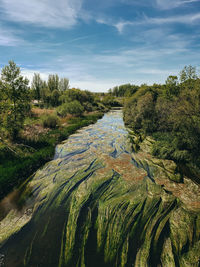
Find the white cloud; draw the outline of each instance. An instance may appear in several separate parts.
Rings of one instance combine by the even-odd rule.
[[[12,21],[31,23],[39,26],[52,27],[56,28],[58,27],[69,28],[76,24],[78,17],[79,12],[81,8],[82,0],[56,0],[58,1],[52,0],[1,0],[0,7],[6,17]]]
[[[41,77],[43,80],[47,80],[48,78],[48,74],[49,76],[48,72],[40,70],[35,70],[31,69],[21,68],[21,75],[27,78],[28,79],[30,84],[31,84],[33,76],[34,76],[34,73],[39,73]]]
[[[0,25],[1,26],[0,31],[0,46],[16,46],[20,45],[24,43],[23,39],[19,38],[11,29],[3,27]]]
[[[146,17],[146,23],[157,24],[165,24],[176,23],[187,24],[198,23],[200,19],[200,13],[192,13],[194,14],[190,14],[178,16],[174,16],[162,18],[158,17],[159,18],[150,18]]]
[[[117,28],[117,29],[119,33],[122,33],[125,27],[126,26],[130,25],[134,25],[134,22],[126,21],[121,21],[113,25]]]
[[[175,34],[169,30],[171,28],[161,27],[160,28],[156,27],[138,32],[132,37],[135,39],[137,38],[136,42],[144,44],[141,46],[133,46],[129,48],[125,47],[115,50],[112,49],[93,53],[92,48],[82,53],[71,53],[56,57],[44,62],[40,65],[40,69],[37,69],[38,66],[30,66],[30,70],[23,69],[22,73],[31,80],[35,71],[41,73],[41,77],[46,80],[51,73],[56,73],[61,77],[65,77],[69,78],[71,87],[78,87],[82,89],[87,89],[93,91],[97,91],[101,92],[120,84],[127,83],[139,84],[144,83],[153,84],[154,82],[159,83],[163,83],[170,74],[178,74],[184,65],[196,65],[198,60],[197,53],[192,51],[193,38],[197,38],[192,35],[188,38],[181,34]],[[82,45],[82,52],[84,47],[86,47]]]
[[[102,81],[102,80],[93,79],[91,80],[85,81],[79,80],[77,81],[75,80],[70,83],[72,89],[73,87],[78,88],[79,88],[83,90],[88,90],[94,92],[105,92],[109,89],[115,87],[113,86],[117,86],[116,85],[115,81],[111,80],[106,80]],[[117,85],[118,84],[122,84],[124,82],[118,81]]]
[[[107,22],[107,24],[113,26],[117,29],[119,33],[122,33],[123,32],[125,27],[128,26],[137,26],[162,25],[167,24],[165,25],[177,23],[182,24],[196,24],[200,22],[200,13],[192,13],[194,14],[179,15],[175,16],[163,17],[150,17],[143,15],[144,16],[140,19],[133,21],[120,21],[116,23]],[[106,24],[106,22],[104,19],[104,23]]]
[[[200,0],[156,0],[156,3],[159,8],[164,9],[171,9],[186,5],[187,4],[188,4],[199,1]]]

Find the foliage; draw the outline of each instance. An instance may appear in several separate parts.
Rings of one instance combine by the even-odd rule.
[[[30,101],[29,96],[28,85],[29,81],[25,78],[25,80],[20,74],[20,68],[16,66],[16,65],[13,61],[9,61],[9,65],[4,67],[1,74],[0,92],[1,98],[0,106],[1,124],[1,131],[7,133],[12,140],[16,139],[21,128],[22,130],[25,117],[30,109]]]
[[[59,122],[59,120],[58,116],[57,116],[54,114],[44,114],[41,118],[42,123],[43,127],[52,128],[56,128]]]
[[[129,97],[135,93],[138,89],[139,87],[135,85],[127,84],[123,84],[125,85],[116,86],[112,89],[109,90],[109,93],[114,96],[119,97]]]
[[[85,111],[89,112],[97,110],[106,110],[105,104],[108,107],[114,106],[118,106],[120,104],[116,101],[107,101],[106,99],[111,97],[104,93],[100,94],[90,92],[86,90],[82,90],[75,88],[69,89],[69,80],[66,78],[61,78],[56,74],[50,74],[47,82],[42,80],[39,74],[35,73],[33,79],[30,93],[33,100],[38,100],[38,102],[34,103],[42,108],[45,107],[47,108],[52,107],[58,107],[59,113],[63,116],[70,112],[66,111],[67,104],[60,107],[59,106],[66,103],[70,103],[74,101],[78,101],[83,107]],[[99,96],[102,95],[104,100],[102,102]],[[82,112],[77,112],[77,114],[81,114]],[[76,115],[76,113],[71,112]],[[79,107],[80,110],[80,106]]]
[[[66,78],[61,78],[59,82],[59,83],[58,87],[59,91],[67,91],[65,90],[69,89],[69,80]]]
[[[50,100],[51,106],[55,107],[59,105],[60,103],[59,99],[60,95],[59,91],[56,89],[54,89],[51,94],[51,96]]]
[[[33,79],[32,80],[32,84],[31,86],[34,93],[34,99],[40,100],[41,98],[41,92],[43,88],[43,82],[41,78],[39,73],[34,73]]]
[[[52,95],[50,89],[48,87],[46,82],[44,80],[43,85],[40,92],[41,99],[39,100],[43,103],[40,104],[42,104],[41,106],[49,107],[51,104],[51,99]]]
[[[49,90],[52,92],[52,91],[60,89],[59,88],[59,78],[57,74],[50,74],[48,78],[48,82],[47,82]]]
[[[79,89],[73,88],[71,89],[69,89],[64,92],[61,98],[62,103],[64,103],[69,102],[77,100],[78,101],[83,105],[85,102],[89,102],[89,103],[93,104],[94,100],[94,94],[88,91],[83,91]]]
[[[154,85],[152,86],[142,85],[130,99],[126,102],[124,110],[124,119],[127,126],[141,136],[152,135],[156,141],[153,146],[153,154],[159,157],[173,160],[180,164],[199,166],[200,162],[200,89],[200,80],[197,76],[195,67],[187,66],[181,71],[179,81],[177,76],[169,76],[164,85]]]
[[[110,95],[105,95],[107,96],[104,96],[102,100],[102,104],[109,107],[118,107],[122,105],[114,98],[114,97]]]
[[[79,101],[75,100],[74,101],[62,104],[62,105],[58,107],[57,111],[60,116],[64,117],[68,114],[74,115],[77,116],[81,116],[83,114],[84,110],[83,106],[81,105]]]

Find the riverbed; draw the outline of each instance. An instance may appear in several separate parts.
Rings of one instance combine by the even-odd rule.
[[[129,135],[124,125],[121,110],[113,110],[106,114],[96,124],[83,128],[56,147],[54,159],[36,172],[34,176],[28,179],[26,183],[3,199],[0,205],[0,265],[9,267],[22,266],[34,267],[39,266],[93,266],[198,266],[200,247],[200,236],[199,187],[186,179],[184,184],[178,184],[168,179],[169,174],[173,175],[172,168],[173,164],[167,161],[156,161],[151,159],[147,152],[133,153]],[[190,197],[187,201],[188,191]],[[170,167],[168,172],[166,165]]]

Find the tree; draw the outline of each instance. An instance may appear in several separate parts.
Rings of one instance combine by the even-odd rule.
[[[59,78],[57,74],[55,74],[51,75],[53,74],[49,75],[48,80],[48,86],[51,92],[55,90],[58,90],[59,88]]]
[[[19,131],[23,128],[24,120],[27,113],[30,109],[30,101],[28,88],[29,80],[20,75],[20,68],[16,66],[16,65],[13,61],[9,61],[9,65],[3,68],[1,74],[0,92],[1,98],[1,104],[0,102],[1,107],[0,111],[1,113],[2,127],[5,132],[7,132],[12,140],[15,140],[18,135]]]
[[[59,91],[55,89],[55,91],[54,89],[52,93],[51,94],[51,100],[50,101],[52,106],[55,107],[59,105],[60,103],[59,99],[60,95]]]
[[[43,81],[42,87],[40,93],[42,104],[46,106],[47,108],[50,104],[51,98],[51,92],[47,85],[46,81]]]
[[[69,80],[66,78],[61,78],[59,82],[58,90],[59,89],[61,91],[67,91],[65,90],[69,89]]]
[[[165,90],[166,88],[165,93],[167,98],[172,98],[173,96],[177,96],[179,93],[178,78],[179,77],[171,75],[167,78],[166,82],[166,86]]]
[[[40,74],[34,73],[34,74],[32,82],[32,88],[34,92],[34,95],[35,99],[40,100],[41,96],[41,91],[43,86],[43,82],[40,76]]]
[[[196,68],[190,65],[189,66],[185,66],[181,72],[180,73],[180,80],[183,87],[183,88],[187,88],[191,90],[194,88],[194,82],[198,77],[196,73]]]

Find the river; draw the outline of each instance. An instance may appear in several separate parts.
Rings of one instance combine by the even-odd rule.
[[[34,176],[28,179],[26,183],[3,199],[0,204],[0,266],[14,267],[19,266],[37,267],[86,266],[142,266],[198,266],[200,251],[200,200],[199,187],[186,178],[184,184],[178,184],[168,179],[173,173],[173,164],[169,161],[156,161],[144,150],[138,153],[133,153],[128,133],[124,125],[121,110],[112,110],[95,124],[84,128],[72,135],[64,142],[56,147],[54,159],[36,172]],[[149,146],[147,141],[143,147]]]

